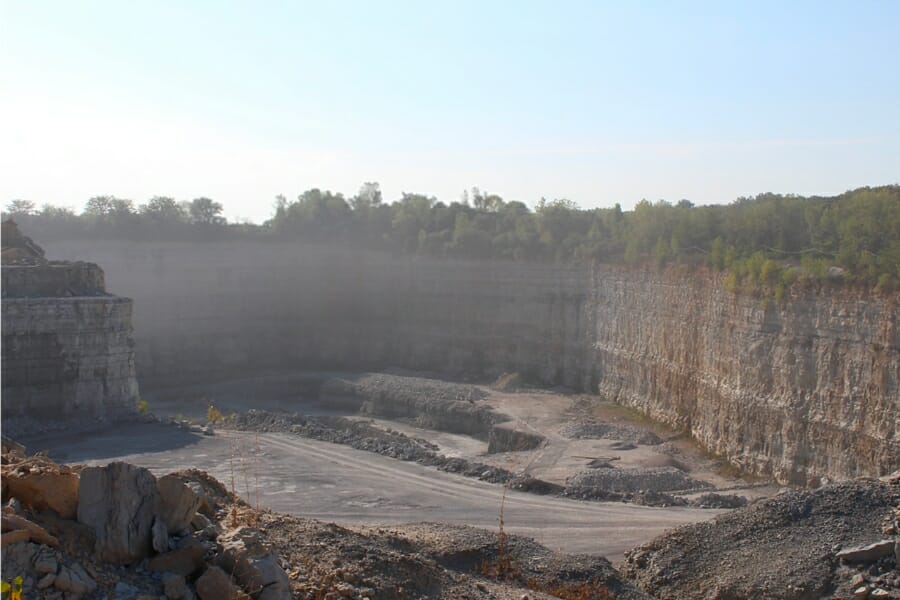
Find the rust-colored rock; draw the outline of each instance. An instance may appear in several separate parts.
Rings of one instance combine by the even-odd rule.
[[[188,527],[201,504],[201,500],[195,492],[176,475],[172,474],[161,477],[156,483],[161,502],[159,515],[168,527],[168,533],[173,534]]]
[[[231,578],[219,567],[212,566],[206,570],[204,574],[197,580],[196,584],[197,594],[201,600],[248,600],[250,597],[232,583]]]
[[[2,533],[20,531],[24,531],[28,534],[27,538],[38,543],[54,547],[58,547],[59,543],[58,539],[51,535],[42,527],[23,517],[16,515],[7,513],[2,515]],[[3,536],[3,546],[16,542],[6,541],[22,537],[22,533],[9,536]],[[22,538],[15,541],[25,541]]]
[[[22,529],[18,530],[13,530],[8,532],[4,532],[0,538],[2,547],[17,543],[30,541],[31,535],[29,531]]]
[[[150,571],[162,573],[172,573],[186,577],[200,570],[204,563],[205,548],[195,540],[184,547],[155,556],[149,559],[147,567]]]
[[[19,477],[9,477],[7,482],[8,488],[6,493],[17,498],[25,507],[40,511],[50,509],[55,511],[59,516],[65,519],[75,519],[77,511],[79,487],[79,476],[74,473],[32,473]]]

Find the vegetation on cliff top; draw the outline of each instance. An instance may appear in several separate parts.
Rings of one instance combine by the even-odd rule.
[[[107,196],[90,198],[81,213],[47,204],[38,210],[32,202],[17,199],[8,204],[5,216],[13,216],[35,239],[98,238],[150,240],[256,239],[330,241],[394,252],[450,257],[556,261],[651,262],[661,265],[672,262],[702,263],[728,272],[725,284],[731,288],[766,287],[780,294],[798,278],[809,280],[836,278],[889,290],[900,286],[900,185],[856,189],[834,197],[804,197],[792,195],[763,194],[724,205],[696,206],[684,199],[677,203],[640,201],[631,212],[619,207],[583,210],[567,199],[541,200],[535,208],[475,189],[449,205],[424,194],[406,193],[392,204],[384,202],[377,183],[366,183],[353,198],[318,189],[307,190],[293,201],[277,196],[272,217],[263,224],[229,223],[222,216],[222,205],[206,197],[180,203],[169,197],[155,197],[138,207],[130,200]]]

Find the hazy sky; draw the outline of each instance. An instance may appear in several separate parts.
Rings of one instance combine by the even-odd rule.
[[[859,186],[900,182],[900,1],[829,2],[550,2],[324,1],[0,0],[0,202],[22,198],[80,208],[91,195],[112,194],[142,202],[157,194],[187,199],[206,194],[224,203],[228,217],[267,218],[276,193],[293,197],[312,186],[353,194],[363,181],[379,181],[389,201],[404,191],[429,193],[450,202],[472,185],[533,205],[540,197],[569,197],[585,207],[635,204],[640,198],[724,202],[765,191],[831,194]]]

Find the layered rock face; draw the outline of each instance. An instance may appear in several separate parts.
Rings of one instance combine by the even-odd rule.
[[[513,370],[543,383],[600,392],[690,433],[707,447],[750,471],[774,475],[783,482],[814,484],[820,479],[884,474],[900,468],[900,442],[896,435],[900,406],[900,335],[897,325],[899,298],[843,288],[800,291],[778,303],[726,292],[716,272],[639,269],[397,257],[323,245],[258,242],[165,243],[57,242],[47,245],[54,254],[85,257],[102,265],[113,287],[139,300],[135,316],[138,370],[144,382],[205,381],[268,371],[328,368],[371,370],[394,366],[483,380]]]
[[[69,417],[113,418],[133,411],[138,396],[131,323],[132,303],[130,299],[112,296],[105,293],[103,272],[97,265],[84,263],[49,262],[34,259],[30,264],[4,264],[2,270],[2,418],[25,416],[38,419],[57,419]]]
[[[900,417],[900,331],[897,324],[899,299],[850,289],[799,291],[781,303],[726,292],[716,274],[638,271],[618,269],[604,272],[594,283],[595,347],[600,392],[677,428],[687,430],[706,447],[753,473],[771,473],[780,481],[815,485],[821,477],[844,478],[860,475],[883,475],[900,468],[900,441],[897,430]]]

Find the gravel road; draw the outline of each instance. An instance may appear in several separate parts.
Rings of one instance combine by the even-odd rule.
[[[343,446],[279,433],[259,434],[226,431],[209,438],[164,425],[135,423],[107,428],[90,434],[54,434],[24,441],[31,451],[47,450],[59,461],[95,464],[123,460],[149,468],[159,475],[190,466],[206,470],[228,485],[232,479],[232,463],[236,490],[249,501],[274,510],[337,523],[367,523],[394,524],[426,521],[496,528],[503,489],[499,486]],[[712,518],[721,511],[684,508],[653,508],[620,503],[585,502],[509,491],[505,504],[505,521],[508,532],[528,536],[552,549],[604,555],[614,562],[621,560],[626,550],[646,542],[671,527]]]

